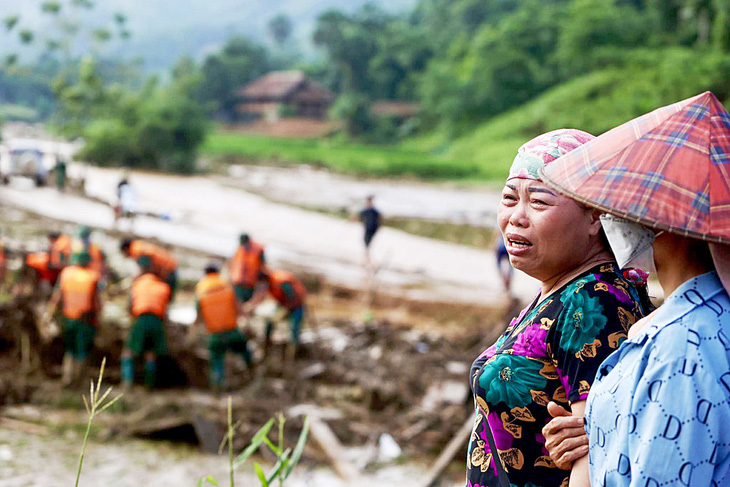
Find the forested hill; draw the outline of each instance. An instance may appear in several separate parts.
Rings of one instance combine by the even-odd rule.
[[[293,24],[292,41],[306,55],[312,53],[311,34],[318,16],[330,9],[351,13],[368,3],[376,5],[389,12],[398,13],[412,10],[415,0],[167,0],[104,0],[95,2],[93,9],[74,13],[76,19],[94,24],[110,19],[114,13],[121,12],[126,15],[131,36],[127,42],[109,46],[109,54],[144,58],[146,71],[159,71],[168,69],[180,58],[188,55],[199,59],[205,54],[215,51],[232,35],[242,35],[258,42],[267,42],[267,23],[274,17],[281,14],[288,16]],[[12,15],[20,15],[19,26],[38,30],[51,21],[41,11],[42,0],[24,0],[20,1],[0,0],[0,20]],[[15,52],[19,48],[16,38],[0,44],[0,53]]]

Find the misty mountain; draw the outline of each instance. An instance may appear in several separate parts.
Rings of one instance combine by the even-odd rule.
[[[76,9],[68,10],[64,1],[65,15],[79,20],[85,25],[114,29],[112,17],[115,12],[122,12],[128,17],[127,26],[133,37],[126,41],[112,41],[105,47],[104,54],[129,58],[143,57],[146,71],[158,71],[167,68],[184,55],[199,59],[216,50],[232,35],[244,35],[263,43],[270,43],[267,33],[267,24],[271,18],[281,13],[288,15],[293,22],[292,45],[306,56],[312,56],[314,52],[310,39],[317,16],[333,8],[350,14],[367,3],[374,3],[389,12],[397,13],[408,12],[415,5],[416,0],[274,0],[98,0],[92,10]],[[52,31],[53,21],[48,15],[41,14],[41,0],[8,1],[0,0],[0,20],[17,13],[21,17],[16,29],[29,28],[41,34]],[[6,33],[4,27],[0,32],[0,52],[20,51],[25,54],[36,52],[40,47],[19,47],[17,36]]]

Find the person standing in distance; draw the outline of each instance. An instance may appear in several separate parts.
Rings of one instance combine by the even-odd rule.
[[[366,265],[370,266],[370,261],[369,248],[371,243],[381,224],[381,213],[375,208],[373,202],[374,196],[369,194],[366,198],[366,204],[364,209],[360,211],[359,216],[360,221],[363,223],[364,229],[365,259]]]

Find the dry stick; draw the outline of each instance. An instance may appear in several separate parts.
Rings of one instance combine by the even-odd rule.
[[[470,417],[466,421],[462,426],[443,451],[431,469],[426,474],[421,484],[426,487],[430,487],[435,484],[442,472],[448,465],[454,457],[467,441],[473,429],[474,419]]]

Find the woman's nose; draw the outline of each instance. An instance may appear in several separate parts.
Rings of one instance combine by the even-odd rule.
[[[528,224],[527,213],[524,205],[520,202],[515,205],[511,214],[510,213],[509,222],[510,224],[517,227],[526,227]]]

